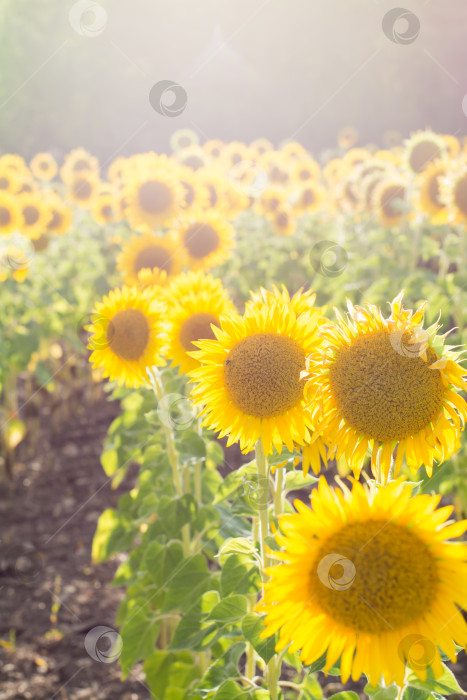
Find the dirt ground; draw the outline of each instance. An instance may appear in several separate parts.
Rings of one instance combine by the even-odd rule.
[[[108,586],[119,560],[95,566],[91,562],[91,547],[98,517],[105,508],[115,506],[120,495],[132,487],[136,473],[135,466],[118,490],[113,491],[100,465],[99,457],[109,424],[119,411],[118,405],[101,398],[86,407],[78,401],[74,412],[58,431],[50,431],[47,407],[42,417],[38,445],[32,451],[26,440],[19,452],[11,479],[0,486],[0,516],[2,539],[0,554],[0,700],[149,700],[151,696],[145,684],[141,667],[137,666],[128,679],[121,682],[119,664],[105,656],[105,641],[95,642],[103,631],[96,631],[97,626],[114,629],[115,614],[124,591]],[[337,678],[320,675],[320,681],[327,696],[343,689]],[[456,668],[459,682],[467,689],[467,657],[462,654]],[[229,465],[242,458],[234,449],[229,455]],[[363,683],[346,685],[361,694]]]

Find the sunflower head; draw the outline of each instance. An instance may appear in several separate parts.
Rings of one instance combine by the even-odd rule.
[[[17,198],[7,192],[0,192],[0,234],[9,234],[19,229],[21,225],[22,221],[21,209]]]
[[[447,147],[442,137],[428,130],[415,133],[405,142],[407,163],[412,172],[417,173],[421,173],[429,164],[438,159],[444,157],[447,153]]]
[[[176,232],[183,247],[192,269],[205,269],[213,267],[222,263],[229,257],[230,251],[234,244],[234,230],[227,220],[215,211],[195,211],[188,213],[185,219],[179,222]]]
[[[267,455],[274,445],[279,451],[284,443],[292,452],[294,443],[303,444],[309,433],[310,415],[305,406],[301,374],[304,370],[307,351],[320,343],[317,330],[320,313],[317,309],[301,314],[298,319],[290,303],[269,299],[259,308],[253,305],[247,308],[243,317],[233,313],[220,318],[220,329],[213,327],[216,340],[195,342],[201,350],[192,355],[202,365],[188,374],[198,385],[192,390],[196,403],[204,404],[205,424],[224,435],[229,435],[228,445],[240,440],[241,450],[251,450],[260,437]]]
[[[440,199],[446,206],[450,221],[454,223],[464,223],[467,219],[467,166],[463,165],[454,169],[450,168],[446,170],[445,177],[441,177],[438,181],[440,186]]]
[[[338,134],[338,144],[340,148],[348,149],[353,147],[357,143],[359,136],[358,132],[356,128],[352,126],[348,126],[341,129]]]
[[[428,215],[432,223],[437,224],[446,223],[448,216],[448,211],[445,203],[443,202],[441,190],[441,182],[447,171],[447,164],[442,161],[438,160],[428,165],[419,176],[419,182],[418,205],[421,210]]]
[[[184,192],[177,175],[178,169],[169,165],[162,157],[154,162],[143,161],[141,165],[137,160],[135,170],[127,172],[122,193],[122,198],[125,203],[125,213],[132,228],[143,231],[152,231],[155,227],[169,224],[177,215],[184,200]]]
[[[382,224],[388,227],[400,224],[407,215],[406,211],[407,207],[407,184],[403,178],[389,176],[382,179],[374,189],[373,194],[373,207],[378,213]]]
[[[182,249],[173,233],[158,237],[156,234],[148,233],[134,236],[123,247],[117,263],[118,268],[123,274],[127,284],[137,283],[140,272],[145,269],[152,273],[164,272],[167,277],[178,274],[182,265]]]
[[[91,175],[98,179],[100,170],[98,160],[81,147],[73,150],[65,156],[64,163],[60,170],[60,175],[63,181],[67,183],[71,180],[80,175],[90,174]]]
[[[91,333],[88,347],[92,352],[90,359],[94,366],[103,368],[103,376],[129,387],[138,387],[147,381],[146,369],[163,363],[163,355],[166,349],[167,339],[167,328],[165,320],[165,305],[147,290],[125,286],[120,289],[111,290],[101,303],[97,303],[91,317],[91,324],[86,328]]]
[[[56,175],[58,171],[58,166],[53,156],[49,153],[37,153],[32,159],[30,163],[30,169],[36,179],[47,181],[52,180]]]
[[[439,648],[454,661],[456,657],[455,643],[465,646],[467,639],[467,626],[457,606],[465,605],[467,562],[467,545],[448,542],[466,531],[467,522],[447,524],[452,507],[435,510],[441,496],[411,496],[411,488],[398,480],[376,490],[354,483],[353,488],[331,489],[322,476],[318,488],[311,494],[311,509],[300,501],[295,501],[296,514],[281,516],[276,540],[283,550],[274,555],[281,563],[268,569],[269,578],[259,610],[266,613],[264,638],[280,630],[278,651],[290,644],[289,654],[301,649],[300,659],[309,665],[326,653],[325,672],[340,659],[342,682],[346,683],[350,675],[356,682],[364,672],[370,683],[376,687],[382,676],[388,685],[394,682],[403,686],[406,664],[424,681],[429,666],[437,678],[443,672]],[[420,650],[416,648],[419,641],[425,642]]]
[[[190,129],[184,128],[186,129],[180,129],[174,132],[170,138],[170,144],[173,151],[176,152],[192,147],[197,147],[199,144],[199,137],[196,132]]]
[[[93,205],[94,201],[98,194],[100,187],[100,182],[97,176],[92,171],[85,171],[71,175],[66,182],[67,186],[67,195],[69,199],[82,209],[90,209]]]
[[[416,471],[423,463],[431,476],[434,461],[444,461],[452,452],[453,445],[467,417],[467,405],[456,391],[467,388],[463,376],[465,371],[457,362],[458,355],[444,345],[443,337],[436,335],[438,325],[423,330],[424,303],[415,312],[402,308],[402,293],[391,303],[391,315],[387,320],[375,306],[355,307],[348,301],[349,317],[346,322],[337,312],[338,323],[322,329],[323,351],[310,356],[307,362],[309,380],[306,386],[312,400],[315,419],[320,426],[316,433],[325,435],[333,445],[338,460],[343,454],[356,475],[360,473],[368,451],[372,454],[372,472],[387,477],[392,464],[395,476],[399,472],[404,455],[409,468]]]
[[[22,218],[21,232],[28,237],[32,239],[39,238],[45,232],[51,217],[51,213],[46,201],[38,193],[30,194],[22,194],[17,197],[17,201],[21,212]]]

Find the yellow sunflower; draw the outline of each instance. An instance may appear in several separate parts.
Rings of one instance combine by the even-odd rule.
[[[452,158],[457,156],[460,152],[461,148],[461,145],[458,139],[453,135],[449,134],[445,134],[440,138],[442,138],[447,147],[448,156]]]
[[[356,128],[352,126],[348,126],[341,129],[338,134],[338,144],[340,148],[348,149],[354,146],[358,140],[359,134]]]
[[[328,183],[333,185],[340,181],[345,169],[346,173],[348,168],[344,166],[342,159],[338,158],[333,158],[327,162],[323,169],[323,174],[324,178]]]
[[[122,194],[125,204],[125,213],[131,227],[137,229],[145,231],[152,230],[157,226],[163,226],[168,224],[179,214],[180,208],[184,201],[184,195],[183,188],[179,182],[173,168],[165,168],[162,159],[159,164],[143,173],[137,172],[127,176]]]
[[[264,138],[259,138],[252,141],[249,145],[249,147],[254,156],[257,157],[262,155],[273,150],[274,146],[268,139]]]
[[[440,180],[446,175],[447,169],[447,165],[442,161],[438,160],[429,164],[420,175],[418,201],[419,208],[428,215],[433,224],[439,224],[446,223],[448,218],[448,210],[441,198]]]
[[[307,183],[301,185],[298,189],[294,191],[291,197],[293,209],[298,213],[302,213],[307,212],[311,214],[321,210],[324,206],[327,200],[326,189],[316,181],[310,181]]]
[[[207,340],[216,338],[212,329],[212,325],[219,327],[221,315],[234,312],[235,308],[220,280],[208,275],[200,276],[199,272],[190,272],[173,279],[166,291],[166,296],[170,303],[168,307],[167,320],[170,324],[168,358],[172,359],[173,366],[179,366],[180,373],[186,373],[198,367],[199,363],[189,354],[197,349],[193,341]]]
[[[165,305],[161,303],[147,290],[124,286],[110,291],[103,301],[96,304],[91,317],[91,325],[86,328],[91,334],[88,347],[92,352],[90,359],[94,367],[103,369],[103,376],[129,387],[138,387],[147,381],[147,368],[163,364],[163,355],[166,349],[167,339],[167,332],[165,320]]]
[[[204,167],[208,164],[208,159],[203,149],[199,146],[194,145],[179,151],[175,156],[178,162],[184,166],[188,167],[194,171],[196,171]]]
[[[402,292],[392,301],[390,317],[386,320],[376,306],[355,307],[348,301],[349,317],[347,321],[336,311],[338,323],[322,329],[324,351],[312,354],[307,361],[307,390],[312,401],[317,434],[324,434],[335,447],[338,460],[343,454],[356,476],[360,473],[368,451],[372,454],[371,467],[374,475],[381,473],[387,481],[396,446],[397,451],[393,466],[394,476],[398,475],[404,455],[409,469],[416,470],[423,464],[431,477],[434,460],[444,461],[452,451],[452,446],[463,428],[467,412],[467,404],[457,391],[467,389],[463,376],[467,372],[456,361],[459,355],[443,343],[444,338],[435,334],[440,327],[436,324],[424,331],[422,327],[426,302],[415,311],[402,309]]]
[[[449,213],[449,219],[454,223],[462,223],[467,221],[467,164],[447,173],[446,178],[439,180],[441,201],[446,205]]]
[[[46,231],[53,234],[62,235],[70,229],[73,221],[73,210],[62,200],[60,196],[55,193],[49,192],[45,200],[50,212],[50,217],[46,227]]]
[[[319,309],[310,310],[297,317],[290,304],[268,299],[261,309],[255,307],[247,308],[243,316],[233,313],[221,318],[221,328],[212,327],[217,340],[208,340],[195,343],[201,350],[192,355],[202,365],[188,374],[197,384],[193,390],[194,403],[204,405],[205,425],[220,433],[221,437],[228,435],[228,445],[239,441],[242,451],[250,451],[261,438],[265,454],[269,454],[273,446],[280,452],[284,443],[291,452],[295,443],[302,445],[309,435],[311,411],[306,410],[301,375],[305,367],[306,356],[321,342],[318,333]]]
[[[176,152],[190,147],[199,145],[199,136],[191,129],[184,128],[186,129],[180,129],[174,132],[170,138],[170,144],[173,151]]]
[[[301,184],[316,180],[320,177],[320,168],[317,162],[311,158],[298,160],[293,166],[291,172],[291,176],[294,181]]]
[[[280,151],[283,157],[287,160],[293,161],[300,160],[302,161],[310,158],[309,154],[303,145],[295,141],[289,141],[281,144]],[[319,165],[318,170],[319,172]]]
[[[447,155],[448,150],[447,146],[443,138],[429,130],[424,131],[420,131],[412,135],[405,143],[407,164],[414,173],[421,173],[432,162]]]
[[[353,169],[358,165],[367,161],[372,158],[372,154],[366,149],[362,148],[353,148],[346,152],[342,159],[342,163],[345,169]]]
[[[15,172],[20,178],[27,178],[31,176],[30,172],[23,157],[17,154],[5,154],[0,157],[0,170],[6,169],[11,172]]]
[[[209,191],[208,186],[203,184],[198,175],[200,171],[196,174],[188,168],[180,166],[179,173],[179,181],[183,189],[183,202],[179,205],[184,211],[192,209],[206,209],[210,206],[215,206],[215,202],[212,197],[213,192]]]
[[[6,192],[10,194],[18,193],[22,185],[22,180],[21,176],[12,169],[8,169],[0,166],[0,192]]]
[[[52,155],[48,153],[37,153],[32,159],[30,163],[30,168],[35,178],[47,181],[52,180],[56,175],[58,171],[57,163]]]
[[[108,180],[116,185],[120,184],[124,176],[126,170],[129,166],[129,162],[127,158],[122,157],[118,157],[109,165],[108,170]]]
[[[112,193],[106,192],[98,195],[93,201],[91,209],[91,213],[94,219],[98,224],[103,225],[120,221],[121,217],[121,212],[118,200],[115,197]]]
[[[276,540],[283,549],[273,554],[281,563],[266,570],[269,576],[259,610],[266,613],[264,638],[280,630],[277,651],[289,645],[289,654],[301,650],[300,660],[310,665],[326,653],[325,673],[340,659],[340,671],[343,684],[351,677],[356,682],[364,672],[372,686],[378,685],[382,676],[387,686],[394,682],[403,687],[406,664],[424,681],[429,667],[437,678],[443,673],[439,648],[453,661],[457,660],[455,643],[467,645],[467,625],[459,608],[467,604],[467,545],[448,541],[463,534],[467,528],[467,521],[453,523],[446,521],[454,508],[450,506],[436,510],[441,496],[411,496],[411,487],[398,480],[376,490],[355,482],[351,492],[346,486],[333,490],[321,476],[318,488],[311,493],[311,508],[296,499],[294,505],[298,512],[280,517]]]
[[[287,205],[283,206],[273,213],[267,215],[271,221],[276,232],[281,235],[292,236],[296,229],[296,221],[293,209]]]
[[[407,215],[407,184],[403,178],[395,176],[388,176],[381,181],[374,189],[373,194],[373,208],[377,211],[382,224],[387,227],[397,225],[401,223]]]
[[[69,178],[66,182],[67,186],[67,195],[68,199],[83,209],[89,209],[93,206],[94,200],[97,196],[101,185],[100,181],[96,175],[93,172],[89,171],[77,174]]]
[[[8,234],[19,229],[22,222],[21,210],[18,204],[18,199],[7,192],[0,192],[0,234]]]
[[[202,146],[203,150],[209,158],[215,161],[221,157],[224,144],[221,140],[216,139],[212,139],[205,142]]]
[[[190,267],[194,269],[205,269],[217,266],[229,258],[231,248],[234,246],[234,229],[224,217],[215,211],[188,212],[187,218],[180,222],[177,228],[177,233],[187,255]]]
[[[21,233],[33,240],[40,237],[47,229],[48,224],[52,216],[50,209],[47,205],[47,201],[40,195],[36,193],[18,195],[16,199],[22,216]]]
[[[73,150],[65,156],[64,163],[60,170],[61,179],[66,183],[71,180],[72,180],[78,175],[83,175],[89,173],[98,178],[100,169],[97,158],[91,155],[84,148],[79,148]]]
[[[259,214],[272,214],[287,205],[287,194],[283,187],[272,186],[266,188],[262,193],[258,202],[257,201],[256,209]]]
[[[160,236],[150,233],[135,235],[123,247],[117,262],[117,267],[122,273],[127,284],[137,283],[140,270],[147,269],[152,272],[156,270],[164,271],[168,277],[179,273],[183,263],[182,249],[175,235],[171,234]]]
[[[270,291],[262,287],[256,292],[250,292],[250,299],[246,303],[246,308],[256,307],[259,311],[269,301],[277,301],[286,304],[290,304],[297,317],[302,313],[311,310],[316,310],[315,303],[316,295],[311,289],[304,291],[302,288],[292,296],[283,283],[280,290],[274,283]],[[321,313],[324,310],[320,309]]]

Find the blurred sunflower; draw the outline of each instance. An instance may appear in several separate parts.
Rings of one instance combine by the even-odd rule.
[[[166,168],[162,164],[150,169],[145,173],[134,172],[133,176],[129,175],[125,182],[122,194],[125,204],[125,213],[131,227],[142,230],[152,230],[157,226],[163,226],[168,224],[178,215],[184,200],[182,187],[178,181],[173,169]]]
[[[108,180],[112,183],[119,185],[123,181],[124,177],[126,171],[129,166],[129,162],[127,158],[122,157],[118,157],[109,165],[108,170]]]
[[[6,169],[8,171],[16,173],[22,179],[31,177],[31,174],[23,157],[18,154],[5,154],[0,157],[0,170]]]
[[[449,170],[445,178],[439,180],[441,201],[446,205],[449,213],[449,219],[454,223],[462,223],[467,221],[467,165],[455,168],[455,171]]]
[[[63,182],[67,183],[71,180],[74,180],[76,176],[83,175],[88,173],[95,176],[95,178],[99,178],[99,163],[97,159],[82,148],[78,148],[73,150],[65,156],[64,163],[60,170],[60,176]]]
[[[8,234],[19,229],[22,223],[22,219],[21,210],[19,206],[17,198],[7,192],[0,192],[0,234]]]
[[[210,159],[217,160],[221,157],[222,152],[224,145],[223,141],[216,139],[212,139],[214,140],[209,140],[205,142],[202,146],[203,150]]]
[[[12,194],[18,193],[20,189],[22,184],[22,180],[20,176],[12,169],[8,169],[0,166],[0,192],[6,192]]]
[[[101,183],[97,176],[91,171],[86,171],[68,178],[66,182],[67,188],[67,197],[75,204],[81,208],[85,209],[89,209],[93,206],[94,200],[98,194]]]
[[[208,211],[204,212],[189,212],[186,219],[181,220],[177,228],[179,239],[185,250],[192,269],[210,268],[218,265],[228,259],[230,251],[234,244],[234,229],[227,220],[215,211]]]
[[[91,213],[94,219],[98,224],[105,225],[111,223],[115,223],[121,220],[121,212],[119,204],[113,193],[108,192],[97,195],[92,204]]]
[[[403,178],[388,176],[381,181],[374,189],[373,196],[373,208],[377,211],[382,224],[388,227],[396,225],[402,222],[407,215],[406,211],[407,205],[407,186]]]
[[[311,157],[306,159],[302,159],[295,162],[291,170],[291,176],[293,180],[299,183],[307,183],[314,180],[318,180],[320,176],[320,167]]]
[[[198,350],[193,342],[203,340],[216,339],[211,326],[220,326],[219,320],[222,315],[234,312],[235,308],[220,280],[214,278],[210,275],[202,275],[198,272],[190,272],[173,279],[166,291],[167,297],[171,301],[168,306],[167,319],[170,326],[167,357],[171,359],[173,366],[179,366],[179,373],[187,373],[200,365],[189,353]]]
[[[311,493],[311,509],[301,501],[295,500],[296,513],[280,517],[276,540],[283,549],[273,554],[282,564],[267,569],[270,579],[266,582],[263,600],[258,605],[259,611],[266,612],[264,638],[280,630],[277,652],[289,645],[288,652],[292,654],[301,649],[300,660],[308,666],[326,653],[325,673],[340,659],[340,672],[344,685],[350,677],[356,682],[364,672],[372,686],[377,686],[382,676],[387,686],[394,682],[403,687],[407,664],[424,681],[429,667],[436,678],[443,672],[439,648],[454,662],[456,658],[456,644],[467,645],[467,627],[459,608],[465,605],[467,593],[467,545],[448,541],[461,535],[467,530],[467,521],[450,524],[447,520],[453,509],[452,505],[436,510],[441,497],[425,495],[411,497],[411,487],[398,480],[373,491],[354,481],[352,492],[346,486],[333,490],[321,476],[318,488]]]
[[[296,231],[296,219],[293,210],[290,206],[286,205],[272,213],[267,215],[271,221],[276,232],[281,235],[290,236]]]
[[[310,158],[309,154],[303,145],[295,141],[289,141],[281,145],[280,151],[283,157],[287,160],[294,161],[299,160],[303,161]]]
[[[34,156],[30,162],[30,169],[35,178],[47,181],[52,180],[56,175],[58,171],[58,166],[53,156],[49,153],[39,153]]]
[[[96,304],[91,317],[91,324],[85,329],[92,333],[87,347],[92,351],[90,361],[95,368],[103,368],[103,376],[129,387],[138,387],[147,381],[146,368],[164,364],[163,356],[167,343],[167,330],[165,320],[165,305],[156,300],[153,294],[145,290],[125,286],[110,291],[103,301]]]
[[[221,158],[227,173],[236,165],[243,161],[251,161],[253,156],[248,146],[242,142],[234,141],[225,145],[222,151]]]
[[[314,213],[321,210],[327,201],[327,196],[325,188],[317,182],[312,181],[301,185],[298,190],[294,191],[291,197],[292,205],[295,212],[300,213],[308,212],[309,213]]]
[[[262,155],[273,150],[274,146],[268,139],[264,138],[259,138],[252,141],[249,145],[250,150],[255,158]]]
[[[176,237],[172,234],[160,236],[150,233],[135,235],[123,246],[117,262],[117,267],[122,273],[127,284],[137,283],[140,270],[147,269],[151,272],[163,271],[168,276],[179,274],[182,266],[182,251]]]
[[[247,308],[243,317],[235,313],[221,317],[221,329],[214,327],[215,339],[195,343],[201,350],[192,355],[202,365],[188,374],[197,383],[192,392],[195,403],[203,405],[204,424],[224,436],[229,435],[227,445],[239,441],[242,451],[250,451],[260,438],[266,455],[270,453],[273,446],[280,452],[283,444],[292,452],[295,444],[302,444],[309,437],[311,411],[306,410],[301,375],[305,367],[306,356],[321,343],[318,333],[319,309],[310,310],[297,317],[290,304],[268,299],[261,309],[254,307]]]
[[[340,148],[348,149],[354,146],[358,140],[359,136],[358,132],[356,128],[352,126],[343,127],[339,132],[337,140]]]
[[[313,310],[314,313],[318,307],[315,307],[316,294],[310,289],[304,291],[302,288],[292,296],[283,283],[280,289],[273,283],[271,291],[261,287],[258,291],[250,292],[250,299],[246,303],[246,309],[255,308],[259,311],[266,304],[271,303],[275,301],[290,305],[297,317],[304,312]],[[321,313],[324,310],[320,309]]]
[[[438,160],[429,164],[420,175],[418,201],[418,205],[421,210],[428,215],[432,223],[438,225],[447,222],[448,216],[448,210],[441,198],[440,181],[446,174],[447,166],[443,161]]]
[[[410,169],[415,173],[420,173],[432,162],[447,155],[447,146],[442,137],[428,130],[425,131],[420,131],[412,135],[405,143],[405,151],[407,163]]]
[[[201,179],[188,168],[180,166],[179,181],[183,189],[184,199],[180,206],[184,211],[192,209],[206,209],[210,206],[211,198],[211,194],[207,187],[202,183]],[[215,202],[214,200],[211,206],[214,206]]]
[[[50,210],[47,204],[47,200],[40,195],[35,193],[26,193],[17,196],[17,201],[22,218],[22,222],[20,227],[21,233],[31,239],[38,239],[46,230],[52,215]]]
[[[70,229],[73,221],[73,210],[62,200],[60,196],[55,193],[49,192],[45,200],[45,201],[50,213],[49,220],[46,227],[46,232],[58,235],[62,235]]]
[[[367,150],[363,148],[352,148],[345,153],[342,159],[343,168],[351,170],[361,163],[363,163],[372,158],[372,154]]]
[[[458,139],[454,135],[448,134],[443,134],[441,137],[446,145],[447,149],[447,153],[450,158],[454,158],[459,154],[461,149],[461,145]]]
[[[173,151],[176,152],[190,147],[199,145],[199,137],[193,129],[183,128],[185,129],[180,129],[174,132],[173,133],[170,138],[170,145]]]
[[[190,146],[192,147],[185,148],[176,153],[175,156],[178,162],[194,171],[196,171],[208,165],[208,159],[203,149],[199,146]]]
[[[267,187],[262,193],[256,207],[258,213],[272,214],[287,205],[287,194],[283,187],[273,186],[271,187]]]
[[[317,434],[323,434],[336,448],[337,459],[344,455],[355,475],[359,475],[369,449],[372,453],[371,468],[374,475],[380,472],[387,481],[396,446],[398,451],[393,466],[394,477],[398,475],[404,455],[409,468],[414,472],[423,464],[431,477],[434,460],[444,461],[449,455],[467,416],[467,404],[457,391],[467,389],[463,376],[467,372],[457,361],[459,354],[444,346],[444,337],[435,335],[440,326],[435,324],[426,330],[422,329],[426,302],[415,311],[402,309],[402,292],[391,302],[391,316],[386,320],[376,306],[355,307],[348,301],[349,317],[346,322],[336,309],[338,323],[321,329],[324,350],[313,354],[307,360],[308,381],[306,389],[312,402]]]
[[[323,169],[323,174],[324,178],[329,184],[333,185],[337,183],[340,179],[346,169],[343,164],[342,159],[338,158],[331,158],[326,164]]]

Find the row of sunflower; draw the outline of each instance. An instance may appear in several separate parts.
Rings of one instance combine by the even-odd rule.
[[[127,589],[117,617],[122,643],[120,662],[125,676],[141,660],[154,697],[261,698],[322,697],[315,671],[369,681],[364,691],[392,698],[461,692],[445,663],[465,644],[464,603],[465,546],[448,541],[463,534],[465,524],[445,524],[453,508],[436,509],[440,497],[429,495],[445,464],[456,464],[467,406],[460,393],[466,388],[457,352],[437,334],[436,309],[449,308],[449,326],[463,342],[463,265],[464,149],[456,139],[422,131],[393,149],[353,148],[349,140],[322,165],[296,141],[276,150],[265,138],[249,144],[209,141],[201,145],[191,131],[179,131],[172,138],[173,156],[142,154],[113,160],[103,181],[98,160],[80,148],[67,155],[60,169],[50,154],[39,154],[28,164],[12,154],[0,158],[0,226],[9,276],[2,288],[22,320],[19,346],[33,327],[42,342],[58,337],[70,343],[89,307],[89,299],[104,294],[85,323],[95,372],[111,381],[112,396],[122,401],[122,413],[111,426],[101,465],[116,486],[132,461],[141,464],[137,486],[99,519],[93,557],[99,561],[128,550],[114,580]],[[423,330],[424,305],[414,313],[403,309],[401,295],[393,301],[388,319],[374,306],[348,306],[348,316],[331,323],[324,304],[342,304],[345,296],[381,301],[394,286],[406,286],[411,300],[426,292],[433,302],[428,330]],[[333,490],[321,477],[310,508],[297,499],[295,512],[287,493],[312,486],[328,463],[359,481]],[[223,478],[234,442],[251,458]],[[50,328],[33,318],[48,305],[53,310]],[[27,240],[35,249],[26,262],[14,249]],[[289,293],[312,280],[319,297],[308,290]],[[417,484],[400,479],[417,472]],[[226,438],[226,456],[217,440]],[[221,279],[206,272],[215,267]]]

